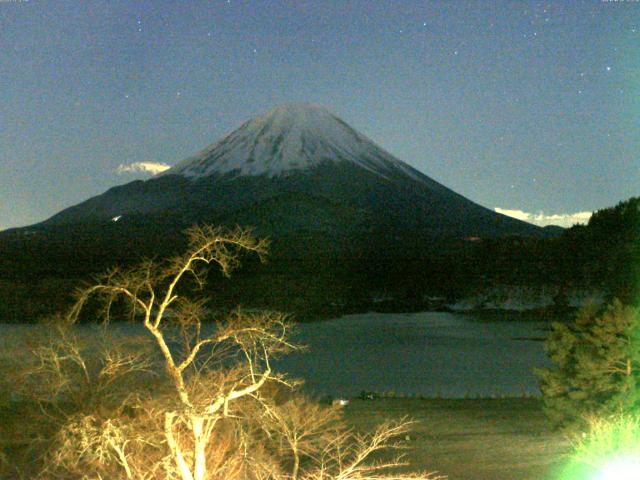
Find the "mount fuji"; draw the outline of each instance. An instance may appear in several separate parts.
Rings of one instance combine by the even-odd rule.
[[[0,233],[0,277],[29,284],[58,278],[81,279],[115,265],[127,265],[146,257],[166,257],[184,249],[184,229],[199,222],[231,227],[237,225],[255,227],[255,235],[272,239],[267,268],[247,259],[232,283],[218,282],[212,297],[226,306],[239,304],[298,312],[339,312],[370,308],[374,292],[393,291],[404,298],[422,298],[426,291],[451,291],[467,285],[475,262],[470,254],[486,243],[479,240],[511,237],[508,242],[550,236],[551,231],[496,213],[469,200],[394,157],[321,106],[298,104],[282,106],[247,122],[217,142],[147,181],[132,181],[66,209],[39,224]],[[487,260],[505,261],[489,252]]]
[[[328,162],[347,162],[384,178],[389,174],[403,172],[415,179],[417,172],[404,163],[396,159],[327,110],[319,106],[306,104],[293,104],[279,107],[264,115],[246,123],[221,140],[173,167],[165,174],[177,174],[192,178],[206,177],[215,174],[235,173],[243,175],[275,177],[291,171],[308,170]]]
[[[125,229],[128,222],[155,221],[166,223],[171,219],[180,224],[203,222],[254,225],[259,233],[274,236],[304,236],[318,232],[337,238],[364,239],[367,243],[386,239],[395,242],[398,238],[443,239],[462,239],[472,237],[494,237],[507,235],[544,236],[543,229],[496,213],[470,201],[399,160],[322,107],[304,104],[282,106],[245,123],[222,139],[150,180],[133,182],[109,190],[103,194],[60,212],[39,225],[46,227],[76,224],[109,222],[117,218],[119,228]]]

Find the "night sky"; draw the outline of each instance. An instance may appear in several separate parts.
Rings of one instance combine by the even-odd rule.
[[[640,4],[636,1],[379,1],[176,1],[0,0],[0,229],[34,223],[113,186],[149,176],[156,164],[173,164],[212,143],[247,120],[286,102],[320,103],[400,159],[483,206],[538,214],[542,223],[552,215],[566,215],[607,207],[640,193]]]

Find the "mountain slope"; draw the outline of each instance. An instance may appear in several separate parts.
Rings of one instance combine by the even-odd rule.
[[[248,122],[219,141],[153,179],[125,184],[64,210],[38,225],[0,233],[0,278],[40,291],[43,280],[52,279],[50,284],[82,278],[114,265],[126,265],[145,257],[164,258],[185,248],[183,230],[195,223],[209,223],[221,226],[253,226],[257,235],[272,239],[268,267],[247,258],[231,284],[213,280],[211,299],[219,306],[249,305],[323,316],[370,308],[373,291],[394,291],[409,304],[419,305],[426,291],[445,294],[469,283],[468,254],[477,239],[510,236],[539,238],[549,236],[549,231],[493,212],[471,201],[403,163],[321,107],[306,105],[286,105]],[[50,299],[43,300],[43,310],[52,309]]]
[[[353,229],[393,238],[408,235],[433,238],[455,238],[510,235],[545,236],[545,232],[538,227],[495,213],[468,200],[397,159],[323,108],[310,105],[287,105],[247,122],[224,138],[151,180],[135,182],[111,189],[104,194],[63,211],[44,222],[44,226],[91,222],[105,222],[117,216],[123,226],[130,215],[160,215],[193,222],[201,222],[223,217],[232,222],[229,212],[236,212],[239,218],[248,218],[262,233],[271,234],[288,226],[264,222],[259,214],[248,217],[242,210],[284,194],[310,195],[360,213],[360,221],[354,223],[352,218],[335,216],[332,225],[346,235]],[[320,228],[311,215],[302,215],[293,224],[307,218],[304,228],[311,230]],[[279,203],[276,208],[292,211],[301,211],[297,205]]]
[[[320,106],[304,104],[283,105],[246,123],[219,141],[206,148],[192,157],[186,159],[167,171],[164,175],[176,174],[191,178],[205,177],[215,174],[235,173],[241,175],[265,175],[272,177],[296,170],[310,169],[326,162],[349,162],[384,178],[402,172],[410,176],[416,176],[417,172],[382,149],[334,115]],[[437,188],[438,184],[424,177],[423,181],[432,182],[432,187]]]

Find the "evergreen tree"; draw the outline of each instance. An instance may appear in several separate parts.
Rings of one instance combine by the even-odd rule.
[[[546,413],[556,426],[580,426],[588,415],[606,416],[611,414],[628,413],[640,406],[640,310],[615,301],[601,312],[593,307],[587,307],[581,310],[572,324],[555,323],[545,343],[545,351],[555,365],[549,368],[539,369],[538,373]]]

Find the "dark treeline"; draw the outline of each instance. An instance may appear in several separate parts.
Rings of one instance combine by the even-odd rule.
[[[241,305],[248,308],[268,308],[292,313],[301,319],[323,318],[345,313],[381,309],[400,311],[424,309],[432,306],[424,298],[437,296],[450,302],[496,285],[555,286],[560,292],[574,288],[594,288],[630,304],[640,299],[640,198],[632,198],[613,207],[597,211],[586,226],[575,226],[549,238],[504,238],[431,241],[413,233],[401,238],[389,238],[374,234],[367,238],[339,239],[315,234],[304,237],[273,239],[267,264],[252,258],[245,259],[242,267],[229,281],[213,275],[206,288],[212,292],[212,309],[226,309]],[[183,249],[185,245],[181,232],[189,225],[169,225],[159,217],[134,222],[124,237],[116,224],[58,227],[43,234],[37,230],[5,233],[0,240],[0,320],[7,322],[31,322],[62,309],[67,305],[76,286],[115,265],[130,265],[145,257],[163,258]]]

